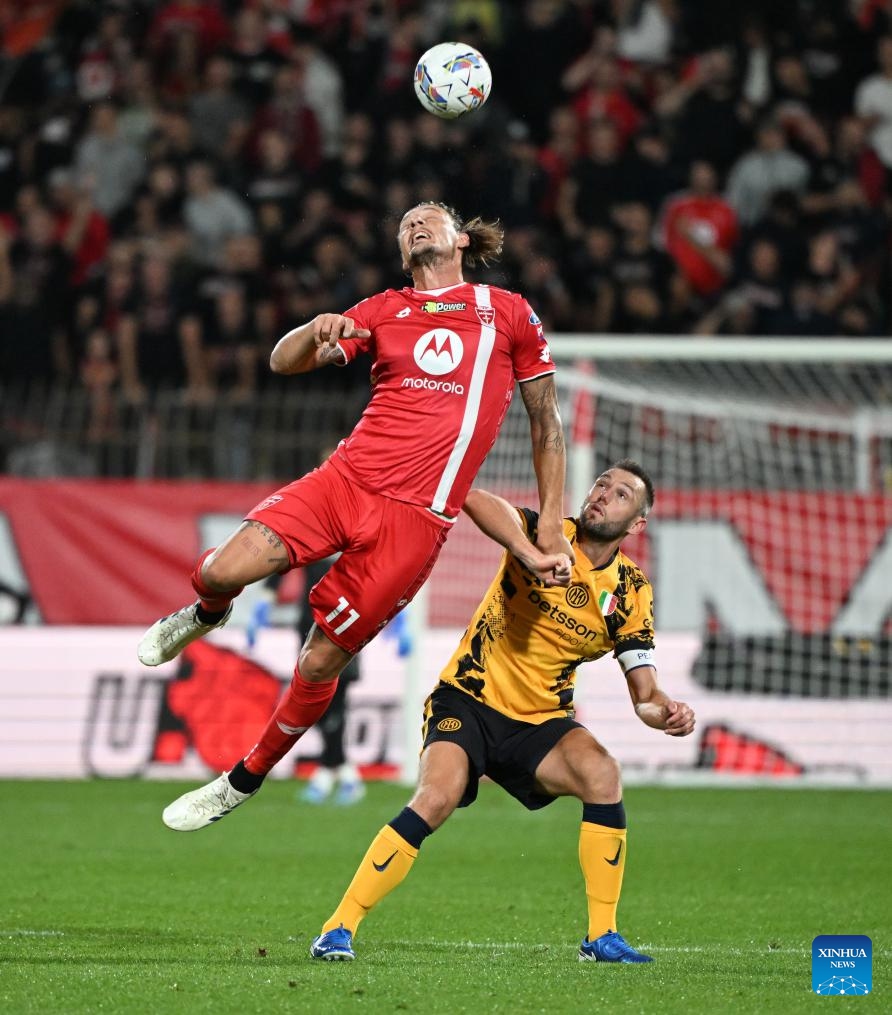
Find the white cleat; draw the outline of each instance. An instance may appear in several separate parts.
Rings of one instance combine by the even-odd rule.
[[[162,814],[162,820],[167,827],[179,831],[192,831],[200,829],[218,821],[255,794],[245,793],[234,789],[228,779],[228,773],[223,773],[220,777],[200,788],[182,795],[165,808]]]
[[[138,646],[137,653],[140,662],[148,666],[156,666],[174,659],[191,643],[211,631],[223,627],[231,617],[233,607],[231,603],[222,619],[214,624],[203,624],[196,616],[197,603],[193,603],[172,614],[158,620],[146,632]]]

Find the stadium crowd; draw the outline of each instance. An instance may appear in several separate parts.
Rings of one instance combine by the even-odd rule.
[[[727,335],[888,335],[890,331],[890,211],[892,207],[892,2],[888,0],[758,0],[729,4],[660,0],[26,0],[4,8],[0,109],[0,376],[7,387],[51,380],[89,391],[99,414],[112,397],[143,405],[160,389],[177,388],[196,406],[221,397],[236,403],[275,381],[265,363],[281,331],[322,311],[340,311],[377,290],[406,283],[392,243],[400,215],[418,200],[445,201],[465,214],[501,219],[508,229],[504,260],[476,277],[523,292],[550,331]],[[473,115],[450,123],[423,112],[412,91],[412,74],[420,52],[447,37],[478,45],[493,66],[491,101]],[[337,384],[368,385],[367,369],[350,367]]]

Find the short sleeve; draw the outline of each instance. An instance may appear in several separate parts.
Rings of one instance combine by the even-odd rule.
[[[379,293],[361,301],[345,311],[342,315],[353,320],[357,329],[366,329],[372,332],[371,336],[362,338],[349,338],[339,340],[338,345],[348,363],[361,353],[368,353],[375,354],[374,328],[380,319],[386,293]]]
[[[651,659],[654,646],[654,615],[652,586],[639,571],[634,573],[625,599],[625,619],[614,635],[615,655],[624,665],[633,661],[631,654],[643,653],[639,664],[652,664],[645,659]]]
[[[548,344],[545,338],[542,323],[524,297],[516,296],[513,322],[512,347],[512,359],[515,379],[521,382],[555,373],[555,367]]]

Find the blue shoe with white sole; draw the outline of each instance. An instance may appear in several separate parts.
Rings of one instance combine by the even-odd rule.
[[[639,952],[626,942],[620,934],[614,931],[609,931],[592,942],[587,937],[583,939],[579,951],[579,961],[592,961],[629,964],[653,962],[653,958]]]
[[[352,933],[341,925],[316,937],[310,947],[310,954],[312,958],[330,961],[351,961],[356,957],[352,947]]]

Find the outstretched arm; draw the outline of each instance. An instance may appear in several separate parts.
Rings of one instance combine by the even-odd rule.
[[[320,314],[311,321],[290,331],[279,340],[273,350],[270,359],[270,366],[273,372],[287,375],[307,372],[332,362],[344,362],[344,357],[337,344],[341,338],[364,338],[370,335],[369,330],[356,328],[353,320],[338,314]]]
[[[694,710],[686,703],[672,700],[658,686],[655,667],[647,666],[639,666],[627,673],[626,677],[630,695],[636,713],[641,721],[652,728],[664,731],[669,736],[687,736],[693,731],[695,724]]]
[[[530,421],[533,463],[537,480],[540,506],[537,545],[544,553],[566,553],[572,562],[575,558],[571,547],[563,532],[563,499],[566,464],[565,446],[553,375],[549,375],[521,383],[521,393]]]
[[[468,494],[463,509],[480,529],[489,537],[504,547],[549,587],[569,585],[570,576],[570,560],[565,553],[549,554],[543,553],[529,540],[524,532],[517,510],[505,500],[489,492],[475,489]]]

